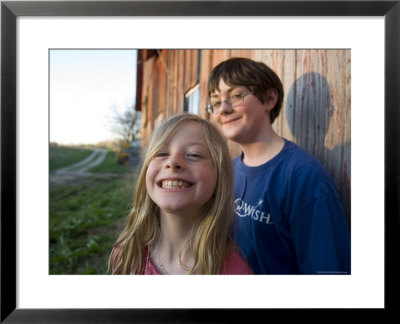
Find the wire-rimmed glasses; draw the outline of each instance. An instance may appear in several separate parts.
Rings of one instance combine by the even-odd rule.
[[[226,99],[222,100],[222,98],[212,98],[209,103],[206,109],[211,114],[218,114],[222,106],[223,101],[224,102],[232,107],[235,107],[239,105],[244,102],[244,97],[251,93],[250,92],[244,94],[240,93],[236,93],[229,96]]]

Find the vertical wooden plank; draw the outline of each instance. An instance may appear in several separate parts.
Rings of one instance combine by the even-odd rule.
[[[281,58],[281,64],[280,73],[278,74],[281,78],[284,90],[284,100],[282,104],[282,109],[280,115],[279,121],[281,124],[281,132],[277,133],[286,138],[293,141],[294,137],[292,132],[289,127],[288,122],[287,111],[291,109],[288,108],[288,104],[294,102],[290,100],[288,92],[295,81],[296,76],[295,72],[296,56],[296,50],[279,50]]]
[[[198,69],[197,54],[198,50],[185,50],[183,51],[184,55],[184,72],[183,76],[184,80],[183,89],[184,93],[185,93],[197,84],[198,80],[197,69]]]
[[[212,50],[212,54],[211,58],[212,68],[213,68],[221,62],[229,58],[229,50],[223,49],[219,50]]]
[[[177,50],[171,50],[172,56],[171,67],[169,68],[170,76],[170,81],[169,81],[171,86],[170,90],[172,98],[172,105],[168,108],[168,112],[166,116],[166,118],[172,115],[176,110],[178,103],[177,93],[178,89],[177,90],[179,80],[178,79],[179,75],[178,71],[179,65],[179,56]]]
[[[159,56],[156,62],[156,80],[154,92],[155,92],[154,104],[156,112],[157,117],[165,112],[166,106],[166,88],[165,90],[167,76],[166,75],[165,62],[165,58],[166,54],[165,51],[160,51]]]
[[[191,69],[190,65],[191,63],[191,51],[189,50],[185,50],[183,54],[183,62],[185,74],[184,72],[183,76],[183,89],[187,89],[190,87],[191,79]]]
[[[177,51],[178,56],[177,57],[177,83],[176,92],[177,104],[174,108],[174,114],[176,113],[183,112],[184,108],[184,76],[185,72],[184,67],[184,50],[181,50]]]
[[[245,58],[254,59],[255,53],[255,51],[254,50],[244,49],[231,49],[227,54],[229,58],[236,57],[241,57]]]
[[[345,133],[343,154],[344,158],[343,163],[343,180],[345,188],[345,193],[342,199],[344,200],[349,223],[351,224],[351,51],[348,49],[345,56],[346,58],[346,63],[345,80],[346,84],[345,93],[346,100],[345,104],[346,110],[345,118],[346,128]]]
[[[155,106],[154,102],[155,94],[155,73],[156,75],[155,66],[155,59],[153,56],[152,58],[148,60],[149,74],[149,84],[148,97],[149,117],[149,121],[148,125],[149,129],[149,137],[150,137],[152,129],[154,128],[154,122],[158,115]]]
[[[293,85],[289,91],[289,97],[294,95],[294,103],[288,107],[293,111],[288,111],[287,115],[289,127],[291,128],[296,143],[320,159],[323,159],[324,143],[328,124],[327,115],[330,101],[329,86],[324,74],[323,67],[323,62],[325,58],[325,51],[321,50],[298,50],[296,60],[296,79]]]
[[[200,95],[200,116],[206,119],[210,118],[206,109],[208,102],[208,95],[207,88],[208,78],[210,73],[212,69],[212,50],[201,50],[199,54],[200,56],[200,71],[199,75]]]
[[[143,81],[143,97],[142,106],[144,110],[144,129],[142,133],[142,139],[145,143],[150,136],[153,128],[154,115],[153,114],[153,75],[154,57],[143,62],[144,66]]]
[[[285,53],[279,50],[270,50],[269,53],[271,54],[267,56],[270,58],[268,66],[279,76],[283,85],[284,86],[282,74],[283,76],[284,66]],[[279,115],[273,123],[273,129],[279,134],[283,134],[284,114],[284,110],[283,108],[281,112]]]
[[[193,51],[193,62],[195,62],[196,66],[195,76],[196,84],[200,82],[200,73],[201,67],[200,63],[201,55],[201,50],[199,49],[197,49]]]
[[[170,87],[169,86],[169,91],[171,99],[170,104],[168,107],[165,118],[169,117],[172,113],[173,110],[176,105],[176,85],[177,71],[176,73],[177,65],[177,61],[176,59],[177,55],[176,50],[169,50],[171,56],[170,57],[170,61],[168,67],[168,80]]]
[[[330,81],[332,96],[332,108],[331,106],[332,116],[329,131],[329,137],[325,144],[329,148],[332,155],[330,167],[341,197],[349,220],[351,211],[350,204],[350,176],[351,172],[350,137],[351,126],[350,113],[350,71],[349,50],[332,50],[328,52],[329,59],[327,63],[327,77]]]
[[[168,115],[167,112],[168,111],[174,106],[174,95],[173,91],[174,87],[174,82],[172,72],[173,74],[174,58],[174,54],[175,54],[173,50],[165,50],[166,52],[166,64],[168,72],[167,73],[167,80],[166,95],[167,99],[166,108],[166,115]]]

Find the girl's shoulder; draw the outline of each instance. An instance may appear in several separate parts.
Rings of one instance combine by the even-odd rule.
[[[232,251],[228,256],[224,262],[222,266],[222,269],[221,274],[242,275],[248,275],[253,274],[252,270],[251,269],[242,257],[236,251]]]

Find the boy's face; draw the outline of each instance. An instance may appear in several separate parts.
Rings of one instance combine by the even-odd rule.
[[[150,197],[160,208],[165,213],[193,215],[197,215],[205,203],[210,199],[213,194],[216,180],[214,168],[209,150],[204,138],[204,134],[201,124],[194,122],[188,122],[181,126],[177,132],[161,149],[153,158],[150,163],[146,173],[146,184],[148,193]]]
[[[246,95],[242,103],[232,108],[232,106],[225,102],[226,98],[238,93],[245,94],[250,92],[245,86],[229,86],[221,79],[219,83],[219,91],[214,91],[211,95],[212,100],[224,100],[221,107],[217,113],[211,115],[211,120],[218,125],[224,136],[240,144],[247,144],[262,140],[266,130],[270,127],[270,111],[274,106],[269,102],[262,104],[258,98],[252,94]]]

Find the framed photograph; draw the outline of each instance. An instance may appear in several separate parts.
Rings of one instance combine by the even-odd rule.
[[[399,109],[400,1],[316,1],[32,1],[1,1],[1,320],[7,323],[49,322],[53,323],[204,322],[234,322],[241,318],[267,318],[271,312],[291,310],[298,316],[310,317],[309,311],[375,310],[380,319],[396,311],[395,297],[398,280],[395,263],[399,245]],[[351,50],[352,131],[352,273],[348,276],[246,276],[242,279],[235,276],[139,276],[83,276],[48,275],[48,170],[49,116],[48,52],[49,48],[133,48],[138,49],[171,48],[343,48]]]

